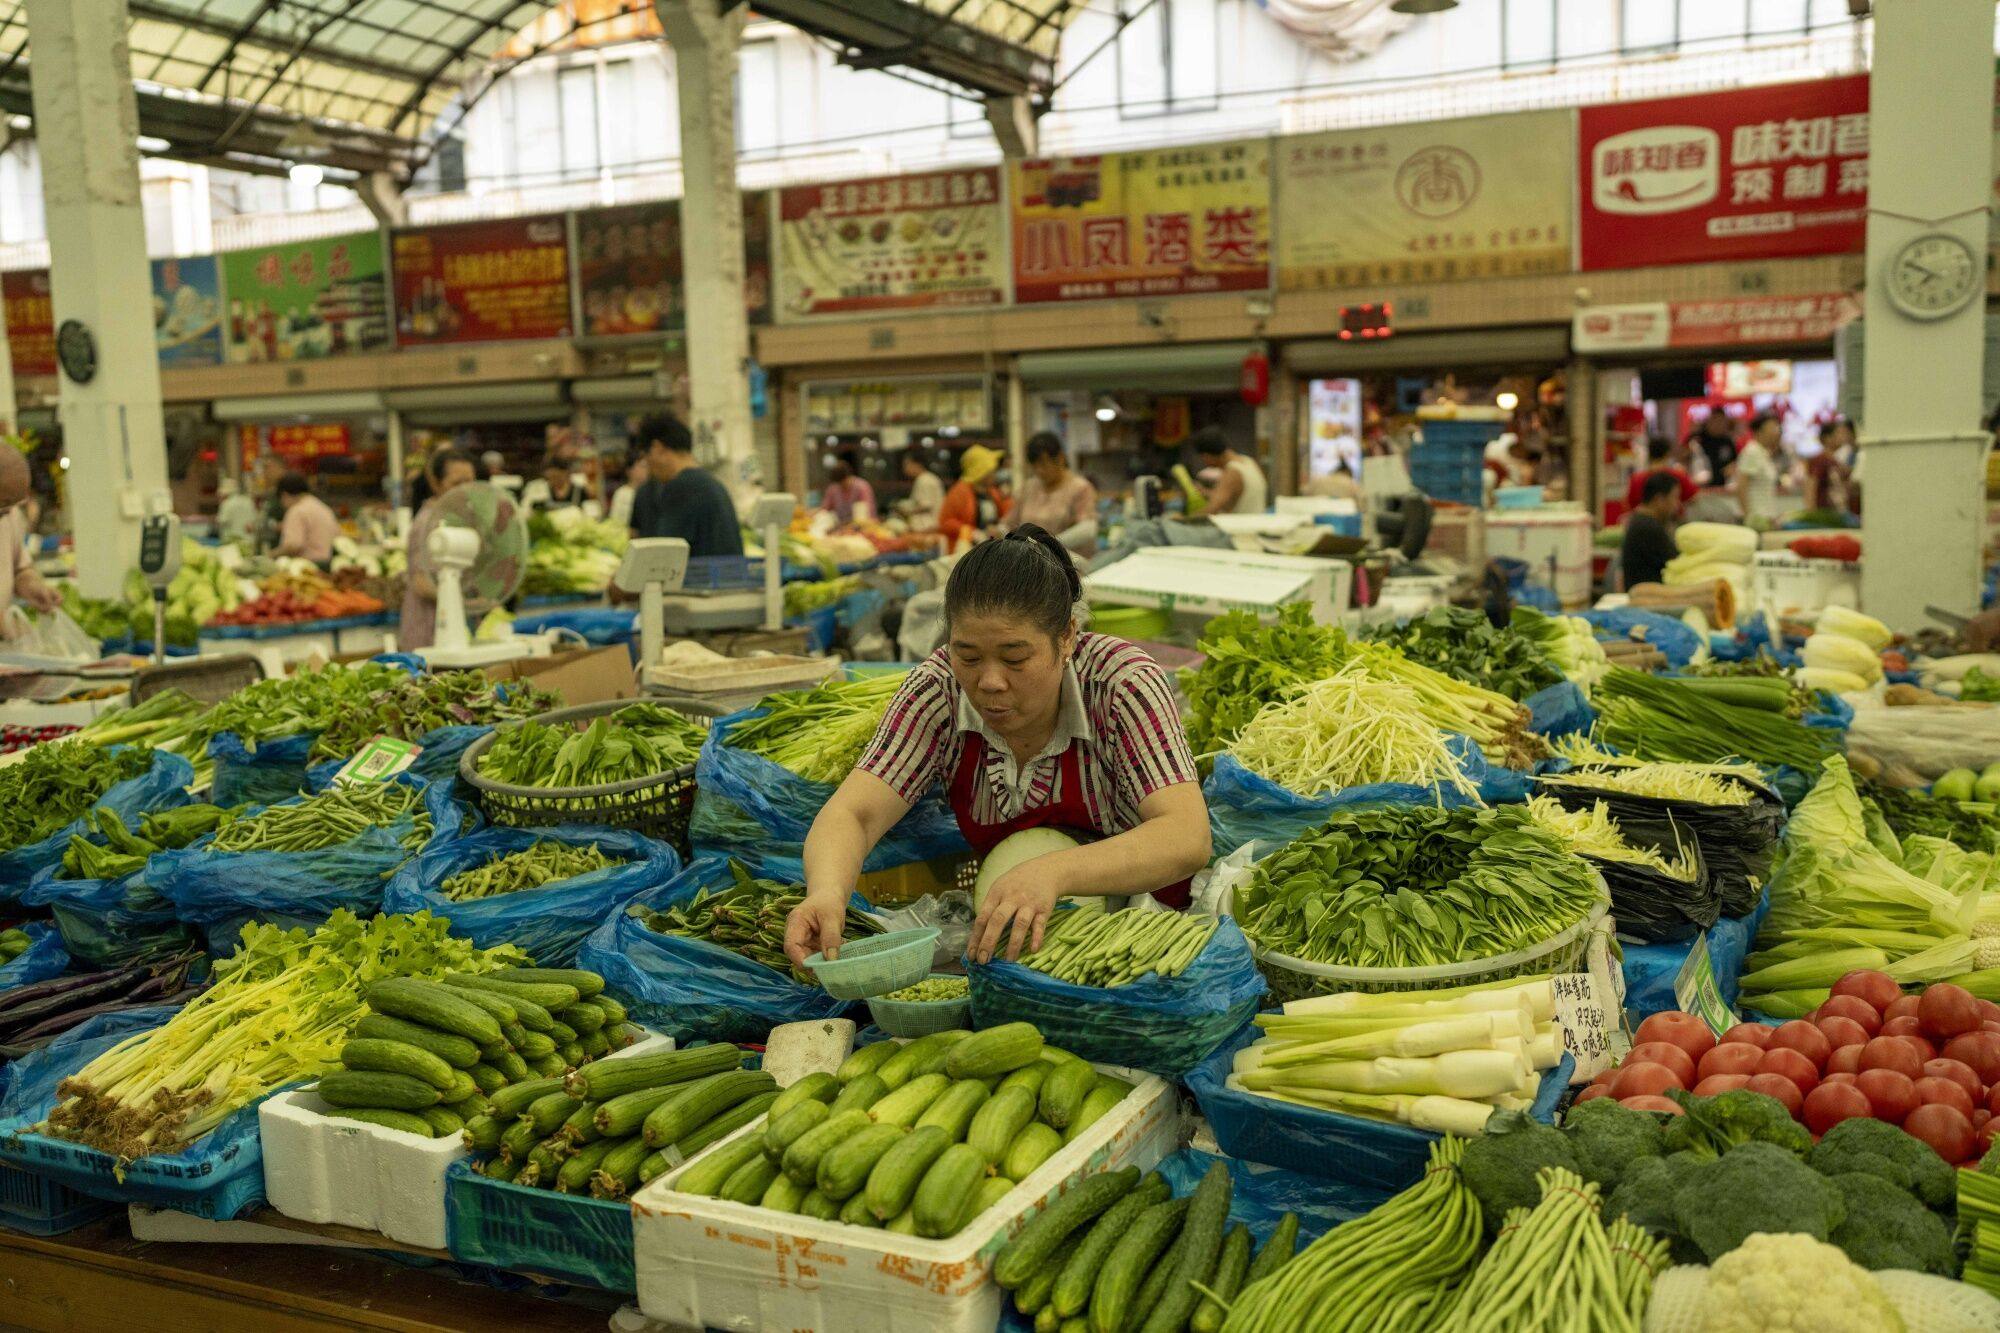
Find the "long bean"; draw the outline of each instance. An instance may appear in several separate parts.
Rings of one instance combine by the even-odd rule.
[[[1021,959],[1023,965],[1065,982],[1102,988],[1129,984],[1151,973],[1168,979],[1179,976],[1199,955],[1218,926],[1217,919],[1170,912],[1141,912],[1091,913],[1067,911],[1057,913],[1045,930],[1041,949]]]
[[[209,844],[209,850],[224,852],[270,851],[294,853],[324,849],[348,842],[374,828],[386,828],[407,820],[410,826],[400,838],[405,849],[414,850],[429,839],[433,827],[418,788],[398,782],[341,785],[293,804],[276,805],[223,827]]]
[[[446,878],[439,887],[443,896],[456,901],[467,901],[538,888],[553,882],[566,880],[617,864],[594,843],[577,846],[543,839],[520,851],[504,855]]]

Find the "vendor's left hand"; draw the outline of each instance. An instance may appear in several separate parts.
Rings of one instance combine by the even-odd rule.
[[[47,612],[56,609],[61,603],[60,596],[53,587],[39,580],[22,583],[17,589],[17,596],[40,612]]]
[[[1059,893],[1045,866],[1040,868],[1032,860],[1005,873],[995,881],[974,924],[967,954],[976,962],[989,963],[1004,942],[1006,961],[1017,961],[1025,945],[1029,953],[1041,948],[1043,932]]]

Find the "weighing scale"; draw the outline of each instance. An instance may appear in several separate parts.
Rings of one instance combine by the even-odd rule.
[[[141,525],[138,567],[151,591],[154,608],[153,656],[156,666],[165,662],[165,610],[169,587],[182,567],[181,525],[178,516],[170,511],[145,517]]]
[[[640,662],[649,665],[659,661],[664,645],[664,625],[663,604],[665,595],[681,590],[686,575],[690,547],[683,538],[642,538],[631,541],[614,578],[614,585],[625,593],[636,595],[639,600]]]
[[[1343,561],[1226,549],[1163,546],[1141,549],[1125,559],[1083,577],[1086,599],[1098,603],[1150,607],[1208,617],[1239,609],[1274,617],[1285,604],[1302,601],[1312,606],[1315,619],[1328,624],[1347,608],[1353,567]]]
[[[787,492],[761,495],[751,510],[750,525],[760,533],[764,550],[762,590],[752,587],[687,588],[677,583],[676,589],[663,589],[660,607],[662,631],[684,636],[710,631],[759,628],[776,633],[784,628],[781,539],[796,507],[796,498]],[[657,661],[657,653],[644,661]]]

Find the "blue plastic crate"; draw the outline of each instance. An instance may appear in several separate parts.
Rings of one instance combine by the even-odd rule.
[[[1507,426],[1507,422],[1494,420],[1427,419],[1419,422],[1419,428],[1424,445],[1475,445],[1482,448],[1503,433]]]
[[[446,1177],[447,1246],[456,1259],[624,1293],[636,1292],[630,1204],[513,1185],[477,1174],[463,1158],[449,1166]]]
[[[1482,504],[1484,496],[1484,469],[1483,444],[1424,444],[1412,446],[1407,462],[1412,484],[1431,498],[1476,506]]]
[[[74,1229],[118,1210],[120,1205],[82,1194],[45,1177],[9,1166],[0,1166],[0,1227],[37,1236],[52,1236]]]
[[[764,562],[762,558],[735,555],[729,556],[696,557],[688,560],[683,591],[707,592],[761,588],[764,582]]]

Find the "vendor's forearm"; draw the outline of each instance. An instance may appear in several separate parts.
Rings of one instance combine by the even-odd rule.
[[[1185,821],[1154,818],[1112,838],[1050,854],[1043,860],[1056,880],[1058,896],[1126,896],[1151,893],[1187,879],[1207,862],[1211,841],[1205,823],[1184,827]]]
[[[858,817],[838,805],[832,803],[824,807],[809,831],[803,850],[804,879],[809,893],[844,901],[855,885],[872,842]]]

